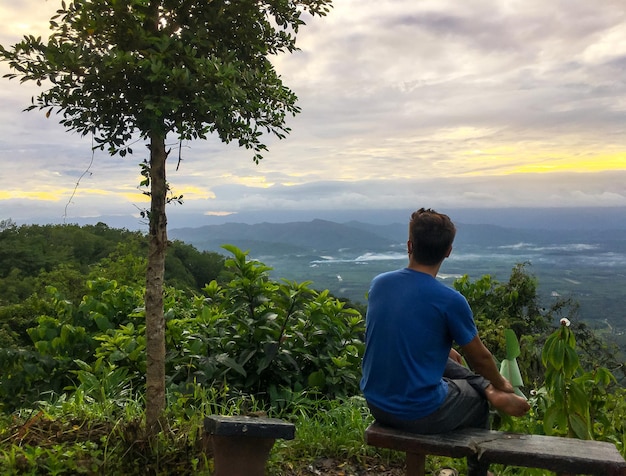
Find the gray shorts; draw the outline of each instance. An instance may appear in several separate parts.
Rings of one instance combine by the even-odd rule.
[[[450,432],[462,428],[489,428],[489,405],[485,395],[485,390],[490,382],[479,375],[474,373],[451,359],[448,359],[443,378],[448,382],[448,392],[446,398],[442,404],[435,412],[422,418],[414,420],[403,420],[376,407],[368,402],[369,407],[374,418],[381,424],[419,434],[433,434]],[[473,476],[487,475],[487,466],[479,463],[478,458],[468,458],[468,475]]]

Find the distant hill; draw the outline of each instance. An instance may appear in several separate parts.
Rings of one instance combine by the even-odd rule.
[[[262,223],[251,225],[240,223],[228,223],[220,225],[209,225],[197,228],[185,228],[169,230],[168,234],[170,238],[180,240],[193,245],[200,250],[220,251],[222,244],[232,244],[242,249],[254,249],[255,253],[265,254],[269,251],[273,254],[277,254],[281,250],[286,253],[295,254],[322,254],[335,251],[339,249],[355,249],[367,251],[374,251],[387,248],[394,243],[389,238],[364,229],[345,224],[316,219],[309,222],[275,223]]]
[[[487,245],[498,244],[512,244],[527,240],[533,239],[536,234],[527,230],[520,230],[491,225],[462,224],[456,224],[457,230],[456,244],[483,244]],[[396,223],[388,225],[374,225],[366,223],[352,221],[345,224],[351,227],[387,238],[397,244],[404,244],[408,238],[408,224],[402,223]]]
[[[524,230],[560,230],[589,231],[626,230],[626,206],[618,207],[520,208],[437,208],[439,212],[447,213],[456,224],[479,225],[493,225],[509,229]],[[170,229],[195,228],[205,226],[228,224],[233,222],[250,224],[307,222],[315,219],[319,219],[337,223],[350,224],[352,221],[385,226],[394,223],[405,231],[405,223],[414,209],[332,209],[320,210],[316,209],[296,210],[264,209],[246,210],[230,215],[222,216],[202,214],[182,206],[168,209],[168,225]],[[76,218],[75,223],[79,225],[93,225],[104,223],[111,227],[147,232],[147,222],[135,216],[100,216]],[[58,218],[45,216],[22,222],[18,220],[18,224],[37,223],[41,224],[48,223],[58,224]]]
[[[221,246],[225,244],[232,244],[244,250],[252,250],[254,256],[271,255],[309,255],[316,256],[358,250],[358,252],[382,252],[401,249],[407,240],[408,224],[397,223],[379,225],[353,221],[341,223],[317,219],[307,222],[245,224],[241,223],[229,223],[218,225],[208,225],[196,228],[183,228],[173,229],[168,232],[169,237],[188,243],[203,251],[213,251],[225,253]],[[459,223],[455,247],[461,247],[466,245],[483,246],[510,245],[525,242],[530,242],[539,244],[614,241],[622,245],[626,240],[626,230],[621,229],[609,230],[575,230],[516,229],[492,225],[469,224]]]

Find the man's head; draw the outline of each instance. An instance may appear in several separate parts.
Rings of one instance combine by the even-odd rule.
[[[438,213],[434,210],[422,208],[411,214],[411,220],[409,224],[409,236],[408,247],[409,253],[417,263],[425,265],[436,265],[443,261],[450,253],[452,245],[456,232],[456,228],[448,216],[444,214]]]

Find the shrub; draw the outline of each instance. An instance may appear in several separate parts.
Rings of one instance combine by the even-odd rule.
[[[269,268],[260,262],[247,260],[247,253],[228,245],[233,257],[226,261],[229,279],[223,284],[213,281],[204,287],[204,295],[193,295],[168,287],[164,297],[167,350],[166,362],[168,390],[182,394],[193,393],[195,386],[215,387],[225,395],[247,393],[275,406],[288,405],[292,394],[309,388],[331,397],[358,394],[364,327],[362,314],[329,295],[328,291],[318,292],[309,288],[310,283],[276,282],[269,278]],[[46,312],[37,318],[37,325],[27,331],[35,347],[30,350],[4,352],[0,357],[6,370],[0,378],[0,400],[8,409],[32,403],[46,392],[59,393],[77,391],[96,402],[130,392],[143,393],[145,369],[145,331],[142,287],[119,284],[113,280],[99,278],[87,282],[87,293],[78,305],[67,300],[53,287],[48,288]],[[15,395],[22,395],[24,400],[15,400]],[[20,372],[32,366],[33,372]]]

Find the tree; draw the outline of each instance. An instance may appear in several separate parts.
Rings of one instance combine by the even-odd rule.
[[[6,219],[0,220],[0,232],[6,230],[11,229],[15,229],[17,225],[16,224],[11,218]]]
[[[180,140],[204,139],[214,132],[225,142],[238,141],[239,145],[251,150],[256,163],[267,149],[262,140],[263,133],[271,133],[282,139],[289,131],[284,119],[299,112],[295,94],[285,86],[267,57],[296,50],[295,41],[304,13],[323,16],[329,11],[332,0],[74,0],[62,5],[50,22],[52,32],[47,42],[30,34],[9,49],[0,46],[0,59],[8,62],[13,71],[7,77],[49,86],[35,98],[28,110],[41,109],[61,115],[60,122],[67,130],[93,136],[98,148],[122,156],[132,153],[132,140],[146,140],[150,159],[143,164],[144,184],[150,187],[149,244],[145,299],[147,351],[146,424],[149,435],[157,432],[165,405],[163,285],[167,235],[165,206],[168,201],[183,199],[171,195],[165,168],[167,156],[166,137],[171,134]]]

